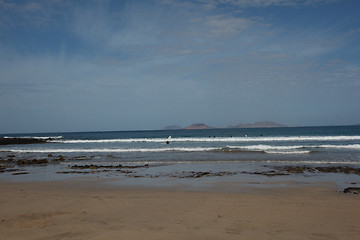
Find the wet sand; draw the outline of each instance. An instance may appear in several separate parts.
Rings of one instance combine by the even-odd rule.
[[[234,189],[234,191],[223,191],[215,189],[211,191],[189,191],[179,188],[144,188],[110,185],[95,179],[76,180],[72,179],[67,181],[14,183],[0,182],[0,231],[2,239],[162,239],[309,239],[360,239],[360,195],[339,193],[334,186],[323,187],[315,186],[297,186],[281,188]]]

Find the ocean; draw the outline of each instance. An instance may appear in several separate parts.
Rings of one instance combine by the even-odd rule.
[[[0,135],[5,138],[32,138],[45,139],[47,143],[35,144],[7,145],[0,146],[0,159],[6,160],[10,157],[15,157],[14,163],[17,159],[48,159],[50,163],[54,162],[54,176],[74,166],[87,165],[116,166],[120,164],[126,166],[147,165],[146,169],[139,169],[136,176],[152,178],[157,177],[173,176],[187,177],[186,173],[197,172],[212,172],[206,177],[222,175],[217,173],[230,173],[223,175],[232,175],[231,173],[252,173],[266,171],[275,167],[284,166],[343,166],[360,167],[360,126],[338,126],[334,127],[311,127],[223,129],[183,130],[129,131],[98,132],[56,133],[13,134]],[[93,171],[94,173],[115,177],[120,173],[117,172],[111,175],[111,171]],[[35,166],[27,166],[27,169],[40,173]],[[63,161],[55,161],[61,155]],[[73,171],[74,175],[82,173]],[[51,175],[47,172],[47,178]]]

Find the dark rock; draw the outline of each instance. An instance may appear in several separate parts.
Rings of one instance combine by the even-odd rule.
[[[180,174],[175,174],[171,175],[171,177],[186,178],[193,178],[210,177],[227,176],[231,175],[235,175],[237,173],[231,172],[214,172],[216,173],[209,171],[204,171],[206,172],[198,171],[200,172],[189,171],[187,172],[185,171]]]
[[[0,145],[5,145],[22,144],[34,144],[44,143],[48,142],[44,139],[30,138],[18,138],[14,137],[16,138],[0,138]]]
[[[342,192],[346,193],[359,194],[360,192],[360,187],[349,187],[343,190],[345,191]]]
[[[319,172],[330,173],[340,173],[351,174],[355,174],[360,175],[360,168],[354,168],[346,166],[334,166],[332,167],[316,167],[315,169],[319,171]]]
[[[262,175],[270,177],[277,176],[281,176],[290,175],[287,173],[280,172],[272,170],[271,170],[269,171],[260,171],[250,173],[252,172],[249,173],[251,174],[255,174]]]
[[[192,176],[191,177],[196,178],[205,177],[203,176],[208,176],[212,173],[210,172],[194,172]]]
[[[249,174],[262,175],[270,177],[277,176],[283,176],[290,175],[289,173],[285,173],[280,171],[272,170],[268,170],[270,171],[262,171],[248,172],[244,171],[246,172],[240,172],[243,174]]]
[[[304,166],[279,166],[281,167],[276,167],[276,169],[286,171],[290,173],[300,173],[309,172],[314,173],[318,172],[325,173],[336,173],[355,174],[360,175],[360,168],[356,168],[345,166],[327,166],[323,167],[321,166],[313,168],[312,167]]]
[[[303,173],[305,169],[304,167],[298,167],[300,166],[293,167],[289,166],[283,169],[290,173]]]
[[[142,168],[150,166],[147,164],[143,165],[129,166],[124,166],[120,164],[118,165],[96,165],[90,164],[92,165],[78,165],[68,166],[72,169],[97,169],[101,168],[114,169],[127,169]]]
[[[0,166],[0,173],[6,172],[10,172],[21,171],[19,169],[11,168],[11,166]]]
[[[88,174],[91,172],[87,171],[59,171],[55,173],[59,174]]]
[[[127,170],[125,170],[118,169],[114,171],[119,172],[125,174],[130,174],[134,172]]]
[[[48,162],[48,160],[46,159],[35,159],[31,160],[24,159],[16,161],[16,164],[19,165],[26,165],[41,164],[47,164]]]
[[[20,175],[29,174],[29,172],[15,172],[17,173],[12,173],[12,175]]]
[[[72,159],[77,160],[90,160],[91,156],[90,158],[86,156],[77,156]]]
[[[316,167],[315,169],[319,171],[319,172],[328,173],[335,173],[339,172],[337,167]]]
[[[9,158],[7,159],[0,159],[0,163],[7,163],[12,162],[15,160],[13,158]]]

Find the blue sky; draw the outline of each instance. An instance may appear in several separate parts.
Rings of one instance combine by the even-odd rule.
[[[115,1],[99,0],[77,1],[55,0],[33,1],[0,1],[0,133],[26,132],[81,131],[160,129],[168,125],[186,126],[200,121],[212,126],[223,126],[267,120],[292,125],[340,125],[360,123],[360,13],[360,0],[202,0],[186,1],[164,0],[142,1]]]

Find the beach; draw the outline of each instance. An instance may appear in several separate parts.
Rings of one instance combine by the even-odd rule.
[[[0,147],[0,227],[1,239],[69,239],[73,240],[88,239],[284,239],[360,239],[360,126],[345,126],[340,127],[322,127],[267,129],[219,129],[163,131],[102,132],[17,134],[2,136]]]
[[[333,184],[325,185],[290,185],[286,187],[264,188],[239,187],[226,188],[215,186],[209,190],[187,190],[180,187],[129,187],[110,184],[106,181],[90,178],[45,182],[0,182],[1,193],[0,230],[3,239],[357,239],[360,235],[360,196],[355,194],[346,194],[339,192]]]

